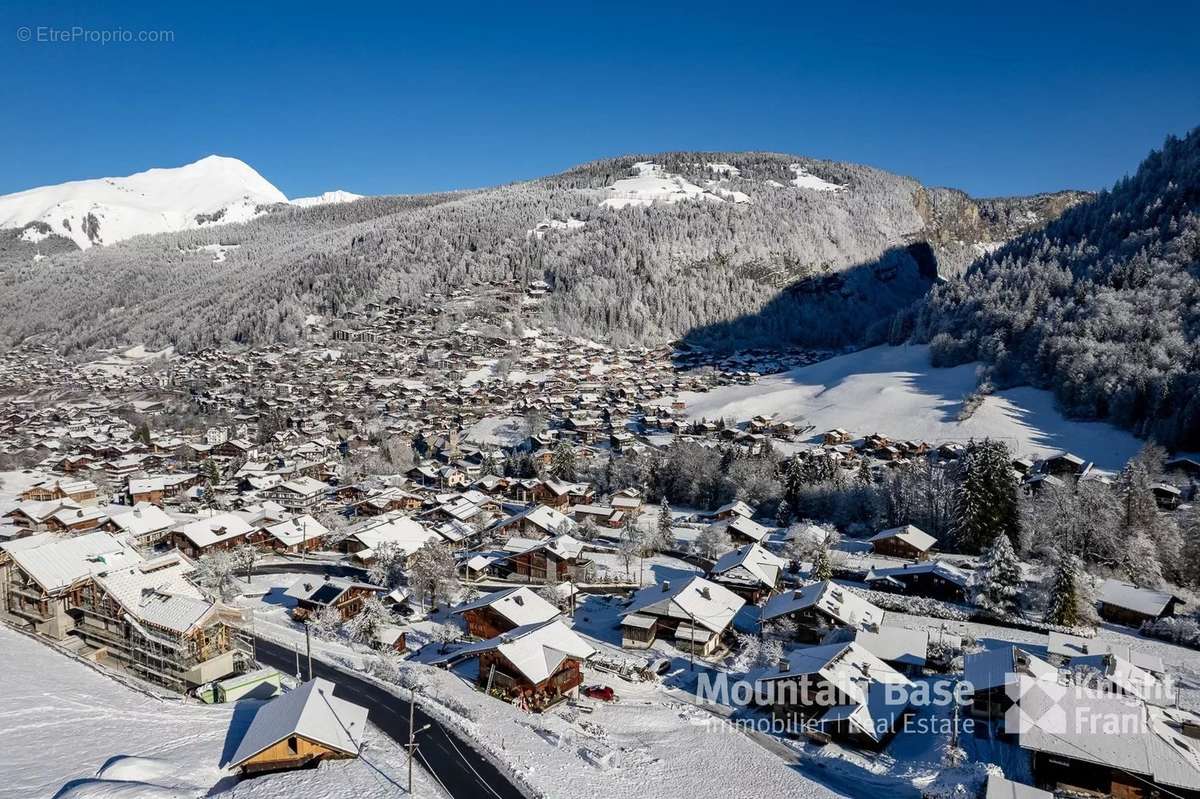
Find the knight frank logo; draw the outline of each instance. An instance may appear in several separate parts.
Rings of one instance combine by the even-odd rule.
[[[1067,711],[1062,702],[1069,689],[1054,680],[1037,679],[1025,674],[1010,674],[1005,690],[1011,704],[1004,716],[1005,731],[1010,734],[1028,733],[1036,727],[1050,734],[1062,734],[1068,732],[1069,720]]]

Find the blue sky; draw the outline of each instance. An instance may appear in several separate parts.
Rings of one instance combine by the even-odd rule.
[[[488,185],[548,174],[598,157],[678,149],[769,150],[866,163],[983,196],[1105,186],[1129,171],[1166,136],[1200,124],[1200,3],[1002,3],[977,11],[972,4],[632,3],[323,3],[7,3],[0,10],[0,153],[0,194],[69,179],[125,174],[153,166],[174,166],[214,153],[242,158],[291,197],[338,188],[364,193],[404,193]],[[38,42],[48,28],[172,30],[173,43]],[[35,40],[19,42],[22,27]]]

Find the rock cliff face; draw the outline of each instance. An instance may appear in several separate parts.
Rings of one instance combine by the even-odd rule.
[[[938,275],[944,278],[959,277],[972,262],[1019,235],[1041,228],[1058,218],[1068,209],[1093,197],[1092,193],[1077,191],[1065,191],[1021,197],[975,199],[956,189],[919,187],[914,194],[914,202],[918,212],[925,221],[927,227],[912,238],[927,241],[938,259]]]

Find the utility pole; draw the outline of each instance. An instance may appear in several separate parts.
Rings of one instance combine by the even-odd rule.
[[[415,740],[414,720],[415,693],[410,695],[409,708],[409,731],[408,754],[408,793],[411,797],[412,791],[413,763]]]
[[[300,657],[298,644],[294,646],[295,662],[295,676],[298,682],[301,681],[301,676]]]
[[[307,560],[307,550],[306,519],[302,519],[302,549],[301,553],[303,562]]]
[[[312,657],[311,646],[311,628],[309,623],[306,619],[305,624],[306,646],[307,655],[308,677],[309,682],[313,679]]]

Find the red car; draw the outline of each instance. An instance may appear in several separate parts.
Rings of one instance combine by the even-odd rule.
[[[615,693],[611,687],[607,686],[594,685],[584,688],[583,692],[586,697],[607,702],[615,701],[616,697]]]

